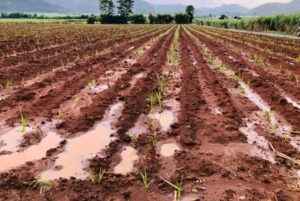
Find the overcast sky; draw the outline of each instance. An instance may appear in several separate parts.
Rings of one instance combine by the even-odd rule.
[[[239,4],[245,7],[252,8],[260,5],[265,3],[272,2],[290,2],[293,0],[146,0],[146,1],[157,4],[177,4],[175,3],[184,4],[191,4],[198,8],[201,7],[215,7],[220,6],[223,4]]]

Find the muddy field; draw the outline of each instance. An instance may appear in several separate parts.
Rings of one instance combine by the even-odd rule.
[[[47,200],[71,201],[80,200],[152,201],[231,200],[296,201],[300,199],[300,40],[264,36],[210,29],[194,25],[129,25],[125,26],[101,25],[26,25],[2,24],[0,35],[0,200],[16,201]]]

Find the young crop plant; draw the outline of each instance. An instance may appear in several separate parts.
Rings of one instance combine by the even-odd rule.
[[[162,102],[162,94],[160,90],[157,91],[159,92],[155,92],[157,96],[157,99],[160,107],[162,110],[164,106]]]
[[[149,183],[148,181],[146,169],[144,171],[144,175],[143,173],[139,173],[141,174],[143,183],[146,189],[148,189],[151,183],[152,183],[152,179]]]
[[[269,114],[269,120],[271,121],[273,113],[274,113],[274,109],[271,109],[270,113]]]
[[[58,123],[60,121],[61,115],[61,108],[59,108],[58,113]]]
[[[180,183],[177,178],[176,181],[176,185],[177,189],[176,187],[177,191],[177,197],[179,201],[181,197],[181,191],[182,181],[182,177]]]
[[[157,142],[157,133],[156,130],[151,138],[152,140],[152,146],[155,147]]]
[[[96,182],[96,178],[92,170],[90,168],[89,172],[90,180],[93,181],[91,182],[95,184]]]
[[[266,111],[264,110],[263,110],[260,115],[260,118],[263,119]]]
[[[20,132],[24,133],[25,131],[26,133],[26,121],[23,115],[21,109],[20,112],[22,126],[22,130]]]
[[[105,172],[101,167],[98,174],[98,183],[101,183],[101,181],[103,177],[103,176],[105,173]]]
[[[138,142],[138,138],[134,135],[131,135],[132,139],[137,143]]]
[[[10,89],[8,88],[12,87],[13,84],[12,80],[7,80],[6,85],[6,89]]]
[[[79,101],[79,97],[77,96],[76,95],[74,106],[76,107],[77,106]]]
[[[40,189],[40,194],[42,194],[53,189],[54,188],[54,184],[52,180],[46,181],[48,180],[44,180],[42,179],[42,175],[40,175],[40,178],[36,180],[35,180],[31,183],[26,191],[25,195],[26,195],[29,189],[29,188],[33,189],[39,184],[43,185],[45,186]]]
[[[80,60],[80,56],[78,54],[75,59],[75,62],[78,62]]]

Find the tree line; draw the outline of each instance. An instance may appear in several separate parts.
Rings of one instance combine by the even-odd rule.
[[[191,5],[187,6],[185,13],[177,13],[173,16],[169,14],[159,14],[155,15],[150,13],[148,17],[146,17],[142,14],[133,14],[134,0],[117,0],[117,7],[112,0],[99,0],[100,4],[99,9],[100,7],[100,17],[93,15],[90,16],[87,21],[89,24],[93,24],[98,21],[103,24],[126,24],[129,22],[133,24],[143,24],[147,23],[152,24],[169,24],[174,22],[178,24],[188,24],[192,22],[194,18],[194,7]],[[114,12],[117,11],[117,13]]]

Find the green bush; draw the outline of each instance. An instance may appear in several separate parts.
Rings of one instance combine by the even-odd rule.
[[[97,17],[94,15],[90,15],[87,19],[87,24],[93,24],[97,21]]]
[[[146,16],[145,18],[143,14],[137,14],[135,15],[130,15],[128,19],[131,23],[132,24],[145,24],[146,22]]]

